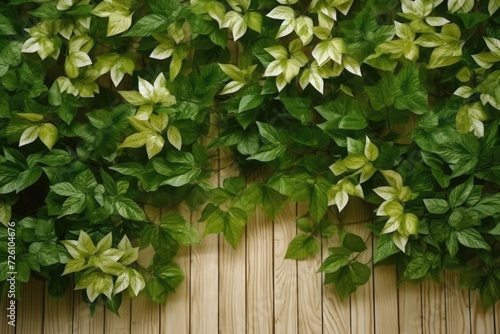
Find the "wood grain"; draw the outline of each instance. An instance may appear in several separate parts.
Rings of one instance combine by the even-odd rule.
[[[317,271],[321,265],[321,251],[315,257],[304,260],[297,263],[297,281],[298,311],[298,332],[306,334],[318,334],[322,333],[322,286],[321,275]],[[308,211],[308,206],[303,203],[298,203],[296,207],[298,218]]]
[[[130,329],[131,333],[136,334],[158,334],[160,330],[159,304],[155,303],[143,292],[137,297],[133,298],[131,305],[131,314]]]
[[[285,256],[288,245],[297,234],[295,221],[296,207],[296,203],[290,203],[285,205],[282,211],[276,218],[274,222],[274,319],[275,333],[282,334],[294,334],[298,333],[298,328],[297,315],[298,311],[297,288],[297,260],[285,259]]]
[[[247,334],[269,334],[273,333],[274,323],[274,313],[273,304],[274,300],[273,291],[273,227],[272,222],[259,207],[249,220],[247,227],[247,261],[246,265],[247,269]]]
[[[494,333],[494,313],[491,308],[485,312],[481,305],[479,293],[478,291],[470,291],[470,301],[471,309],[470,307],[471,321],[471,333]]]
[[[374,300],[373,298],[374,307],[375,333],[390,334],[395,334],[399,332],[398,309],[397,275],[396,268],[392,265],[376,265],[373,269],[374,289]]]
[[[131,328],[130,324],[131,322],[131,300],[127,292],[122,295],[122,302],[119,311],[119,316],[107,309],[105,310],[104,321],[104,334],[130,334]]]
[[[43,306],[42,308],[44,297],[44,281],[33,278],[30,278],[29,284],[23,285],[21,292],[21,299],[18,303],[17,308],[18,320],[17,318],[16,332],[18,333],[43,334]],[[5,331],[0,331],[2,334]],[[6,319],[3,316],[2,319]]]
[[[222,235],[219,238],[219,307],[219,333],[244,333],[246,328],[246,236],[244,235],[235,250],[225,241]],[[234,162],[234,158],[229,150],[220,149],[220,162],[219,183],[222,187],[224,179],[231,177],[238,176],[239,172],[238,165]]]
[[[460,287],[458,273],[450,272],[445,272],[444,278],[445,289],[446,323],[447,333],[451,334],[458,333],[471,333],[470,313],[469,315],[470,307],[469,293]]]
[[[191,333],[200,333],[213,334],[218,333],[218,311],[219,305],[218,301],[219,295],[219,279],[218,274],[219,270],[218,265],[219,257],[218,250],[219,244],[218,239],[218,235],[213,234],[203,237],[202,245],[192,246],[191,259],[190,277],[192,277],[190,284],[191,294],[190,298],[191,308],[190,322]],[[202,236],[204,229],[204,224],[197,223],[201,213],[199,210],[192,213],[192,222],[199,230]]]
[[[46,286],[44,302],[44,333],[70,334],[73,333],[73,291],[69,290],[61,297],[56,298],[49,295]]]
[[[96,307],[95,312],[93,316],[91,316],[90,308],[90,304],[85,302],[82,295],[82,291],[75,291],[73,299],[73,334],[104,334],[104,306],[101,304]]]
[[[446,313],[445,290],[444,282],[438,282],[427,280],[422,283],[422,306],[423,328],[423,334],[446,333]]]
[[[422,307],[421,288],[421,284],[407,283],[400,284],[399,291],[399,332],[402,334],[411,334],[422,333],[423,329],[422,318]]]
[[[161,323],[161,333],[189,333],[190,329],[190,287],[191,275],[190,271],[191,257],[191,252],[190,247],[185,246],[181,246],[175,258],[175,260],[179,265],[184,273],[185,277],[175,293],[168,296],[166,305],[161,307],[160,311]],[[177,209],[177,212],[181,214],[186,221],[191,221],[191,213],[186,204],[180,204]],[[197,224],[195,221],[193,224]]]

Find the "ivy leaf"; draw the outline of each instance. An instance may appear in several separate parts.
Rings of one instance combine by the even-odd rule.
[[[407,109],[417,114],[422,114],[426,112],[428,103],[426,91],[421,87],[418,69],[415,64],[412,62],[401,69],[394,80],[394,83],[397,88],[395,102],[395,107],[398,109],[403,110]]]
[[[446,200],[440,199],[423,199],[424,203],[428,211],[433,214],[442,214],[446,213],[449,209],[448,203]]]
[[[350,277],[353,283],[357,285],[362,285],[368,282],[369,279],[371,274],[371,269],[366,265],[355,260],[350,262],[349,265]]]
[[[467,228],[460,231],[455,232],[459,243],[469,248],[482,249],[490,250],[491,248],[478,231],[472,228]]]
[[[129,198],[124,197],[120,197],[115,199],[114,206],[115,210],[121,216],[127,219],[138,221],[147,221],[147,218],[142,209],[138,206],[136,202]]]
[[[256,108],[261,105],[265,98],[265,96],[261,95],[244,95],[240,101],[238,109],[238,113],[242,113],[242,112]]]
[[[312,235],[300,234],[295,236],[288,246],[285,256],[286,259],[304,259],[308,257],[313,256],[320,250],[320,245],[318,241]]]
[[[395,101],[394,91],[395,83],[395,76],[391,73],[386,73],[384,76],[376,86],[365,86],[365,90],[368,95],[370,99],[370,103],[375,110],[381,110],[385,108],[393,105]]]
[[[184,219],[181,215],[175,212],[168,212],[161,220],[161,227],[166,231],[180,244],[185,245],[189,245],[196,244],[200,242],[200,238],[198,234],[198,230],[189,222]]]
[[[399,252],[399,250],[392,240],[392,239],[391,235],[387,234],[386,234],[379,236],[378,241],[375,249],[374,258],[374,264],[378,263],[382,261],[390,256]]]
[[[461,205],[466,201],[470,194],[473,188],[473,178],[469,178],[467,181],[453,189],[450,193],[448,201],[449,201],[451,208],[455,208]]]
[[[349,262],[349,257],[352,253],[352,251],[346,248],[342,247],[332,248],[329,249],[332,254],[326,258],[318,270],[318,272],[333,273],[337,271],[342,267],[346,266]]]
[[[271,161],[283,155],[283,154],[286,150],[286,146],[282,145],[276,145],[278,146],[271,145],[268,145],[261,147],[256,153],[247,158],[249,160],[256,160],[264,162]]]
[[[404,277],[406,278],[415,280],[426,276],[431,266],[431,262],[427,260],[424,256],[420,256],[411,260],[408,264],[404,272]]]
[[[342,242],[342,246],[352,251],[353,252],[361,252],[367,249],[367,247],[363,239],[359,236],[352,233],[347,233],[344,237]]]
[[[150,14],[143,17],[138,21],[135,24],[128,32],[122,35],[128,37],[132,36],[137,37],[142,37],[149,36],[153,33],[164,31],[167,27],[169,22],[168,19],[163,16],[155,14]]]

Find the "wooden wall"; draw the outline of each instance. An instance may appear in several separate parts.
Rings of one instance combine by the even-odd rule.
[[[15,329],[6,325],[6,300],[2,304],[0,311],[0,333],[35,334],[157,334],[161,333],[186,334],[273,334],[316,334],[425,333],[453,334],[468,333],[488,334],[500,332],[500,306],[485,313],[481,309],[477,294],[459,289],[457,275],[448,274],[440,284],[427,281],[418,285],[407,284],[397,287],[397,273],[393,266],[375,266],[370,281],[344,302],[340,302],[329,286],[322,286],[322,275],[316,272],[330,245],[323,242],[321,254],[312,259],[302,261],[284,260],[284,255],[288,244],[296,234],[295,218],[308,210],[303,204],[289,203],[273,222],[258,210],[249,221],[244,238],[235,251],[219,235],[206,236],[202,245],[181,250],[177,260],[185,271],[186,278],[176,293],[170,297],[166,306],[155,305],[145,295],[134,299],[124,298],[119,317],[100,307],[92,318],[87,304],[82,300],[80,292],[70,293],[58,299],[49,296],[43,282],[33,279],[23,291],[17,310],[17,325]],[[353,201],[341,215],[331,219],[339,219],[351,231],[361,235],[368,240],[369,249],[360,257],[362,261],[369,262],[375,240],[364,226],[373,213],[360,201]],[[203,232],[204,225],[196,223],[201,212],[190,213],[186,207],[181,207],[180,212]],[[213,183],[220,183],[224,178],[237,174],[234,164],[214,176]],[[158,220],[162,213],[148,208],[149,218]],[[141,252],[141,260],[146,262],[151,255],[150,248]],[[228,157],[220,159],[220,167],[230,166]]]

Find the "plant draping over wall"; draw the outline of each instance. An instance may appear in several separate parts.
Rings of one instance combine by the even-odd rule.
[[[285,256],[299,260],[319,252],[320,239],[339,235],[342,243],[332,249],[318,271],[325,272],[325,284],[332,284],[342,299],[368,280],[371,268],[355,256],[366,249],[364,241],[328,217],[328,211],[341,212],[353,196],[373,204],[374,218],[369,228],[378,236],[373,263],[396,262],[403,280],[418,281],[426,277],[440,278],[444,270],[460,270],[462,286],[479,290],[485,309],[500,299],[500,144],[498,135],[500,99],[500,0],[311,0],[137,0],[51,0],[43,1],[10,0],[0,11],[0,199],[0,285],[6,290],[8,221],[16,221],[17,282],[27,282],[31,274],[48,279],[51,294],[60,295],[68,286],[83,290],[93,306],[102,301],[114,312],[119,308],[122,293],[138,294],[143,288],[155,302],[163,303],[184,277],[174,258],[180,246],[201,242],[196,228],[173,210],[154,225],[142,210],[143,204],[172,209],[183,200],[191,209],[204,208],[200,221],[205,222],[205,234],[222,232],[227,242],[236,248],[251,213],[258,205],[273,218],[287,201],[308,202],[309,212],[295,221],[300,232],[292,241]],[[219,148],[231,148],[241,169],[241,176],[226,179],[219,188],[209,182]],[[138,249],[152,244],[155,254],[147,268],[137,264]],[[259,181],[247,182],[245,170],[260,170]],[[414,129],[400,126],[414,122]]]

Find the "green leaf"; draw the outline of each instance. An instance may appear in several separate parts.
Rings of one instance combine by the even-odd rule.
[[[280,101],[284,104],[287,111],[294,117],[299,120],[302,124],[306,124],[310,123],[313,119],[313,114],[310,106],[310,102],[308,98],[290,97],[280,97]]]
[[[376,110],[381,110],[385,108],[393,105],[395,101],[394,93],[395,80],[395,76],[391,73],[386,73],[385,75],[376,86],[364,86],[365,90],[369,97],[372,107]]]
[[[342,242],[342,246],[352,251],[353,252],[361,252],[367,249],[367,247],[363,239],[359,236],[351,233],[347,233],[344,237]]]
[[[449,201],[451,207],[454,208],[459,206],[463,204],[467,199],[472,191],[473,187],[473,179],[472,177],[467,180],[467,181],[453,189],[450,193],[448,201]]]
[[[478,231],[472,228],[468,228],[463,230],[455,232],[459,243],[465,246],[470,248],[483,249],[490,250],[491,248]]]
[[[260,161],[265,162],[271,161],[283,155],[283,154],[286,150],[286,146],[282,145],[275,146],[273,145],[268,145],[261,147],[256,153],[247,158],[249,160],[256,160]]]
[[[245,225],[246,225],[248,218],[246,212],[239,208],[231,208],[228,212],[229,219],[226,223],[223,231],[225,240],[235,249],[243,234]]]
[[[357,285],[362,285],[367,283],[370,277],[371,273],[371,269],[366,265],[357,261],[353,261],[349,263],[350,275],[350,277],[353,283]]]
[[[63,183],[58,183],[52,186],[50,186],[51,190],[55,192],[57,194],[63,196],[70,196],[77,195],[81,192],[74,186],[71,183],[67,182],[61,182]]]
[[[67,198],[63,204],[59,215],[58,218],[72,214],[80,213],[85,209],[86,205],[86,197],[83,193],[79,193],[76,195],[74,195]]]
[[[16,32],[12,24],[8,18],[1,14],[0,15],[0,35],[14,35],[17,33]]]
[[[325,179],[321,179],[316,182],[312,188],[310,200],[310,214],[314,221],[319,222],[325,215],[327,211],[328,207],[328,200],[327,193],[331,185]]]
[[[187,221],[179,214],[175,212],[168,212],[161,220],[161,227],[167,231],[176,241],[183,245],[189,245],[196,244],[200,242],[200,238],[197,230],[191,223]]]
[[[136,202],[129,198],[121,197],[116,199],[114,203],[114,207],[118,214],[123,217],[131,220],[138,221],[147,221],[147,218],[142,209],[138,206]]]
[[[238,109],[238,113],[241,113],[245,111],[254,109],[261,105],[265,98],[265,96],[261,95],[246,95],[241,98]]]
[[[167,132],[167,136],[168,140],[176,149],[181,150],[182,146],[182,137],[180,132],[178,128],[172,125],[168,127]]]
[[[333,254],[326,258],[318,270],[318,272],[334,273],[334,272],[338,271],[341,267],[346,266],[349,262],[349,256],[353,252],[345,248],[341,248],[337,249],[332,249],[334,250]]]
[[[348,114],[343,117],[340,121],[339,126],[340,129],[351,130],[361,130],[367,127],[368,125],[366,118],[361,115],[357,114]]]
[[[392,236],[388,234],[384,234],[379,237],[378,240],[375,250],[374,258],[374,262],[375,264],[380,262],[392,255],[397,253],[400,251],[397,247],[392,240]]]
[[[448,203],[446,200],[434,198],[435,199],[425,199],[423,200],[426,207],[429,212],[429,213],[436,214],[442,214],[446,213],[449,209]]]
[[[320,250],[320,245],[318,241],[312,235],[300,234],[295,236],[288,246],[285,256],[285,258],[290,259],[304,259],[308,257],[313,256]]]
[[[397,88],[396,92],[395,107],[398,109],[403,110],[407,109],[417,114],[422,114],[426,112],[428,103],[426,91],[421,87],[418,69],[413,61],[400,70],[395,78],[394,83]]]
[[[413,279],[415,280],[426,276],[431,266],[431,262],[427,260],[424,256],[420,256],[413,259],[409,262],[404,272],[404,277],[408,279]]]

